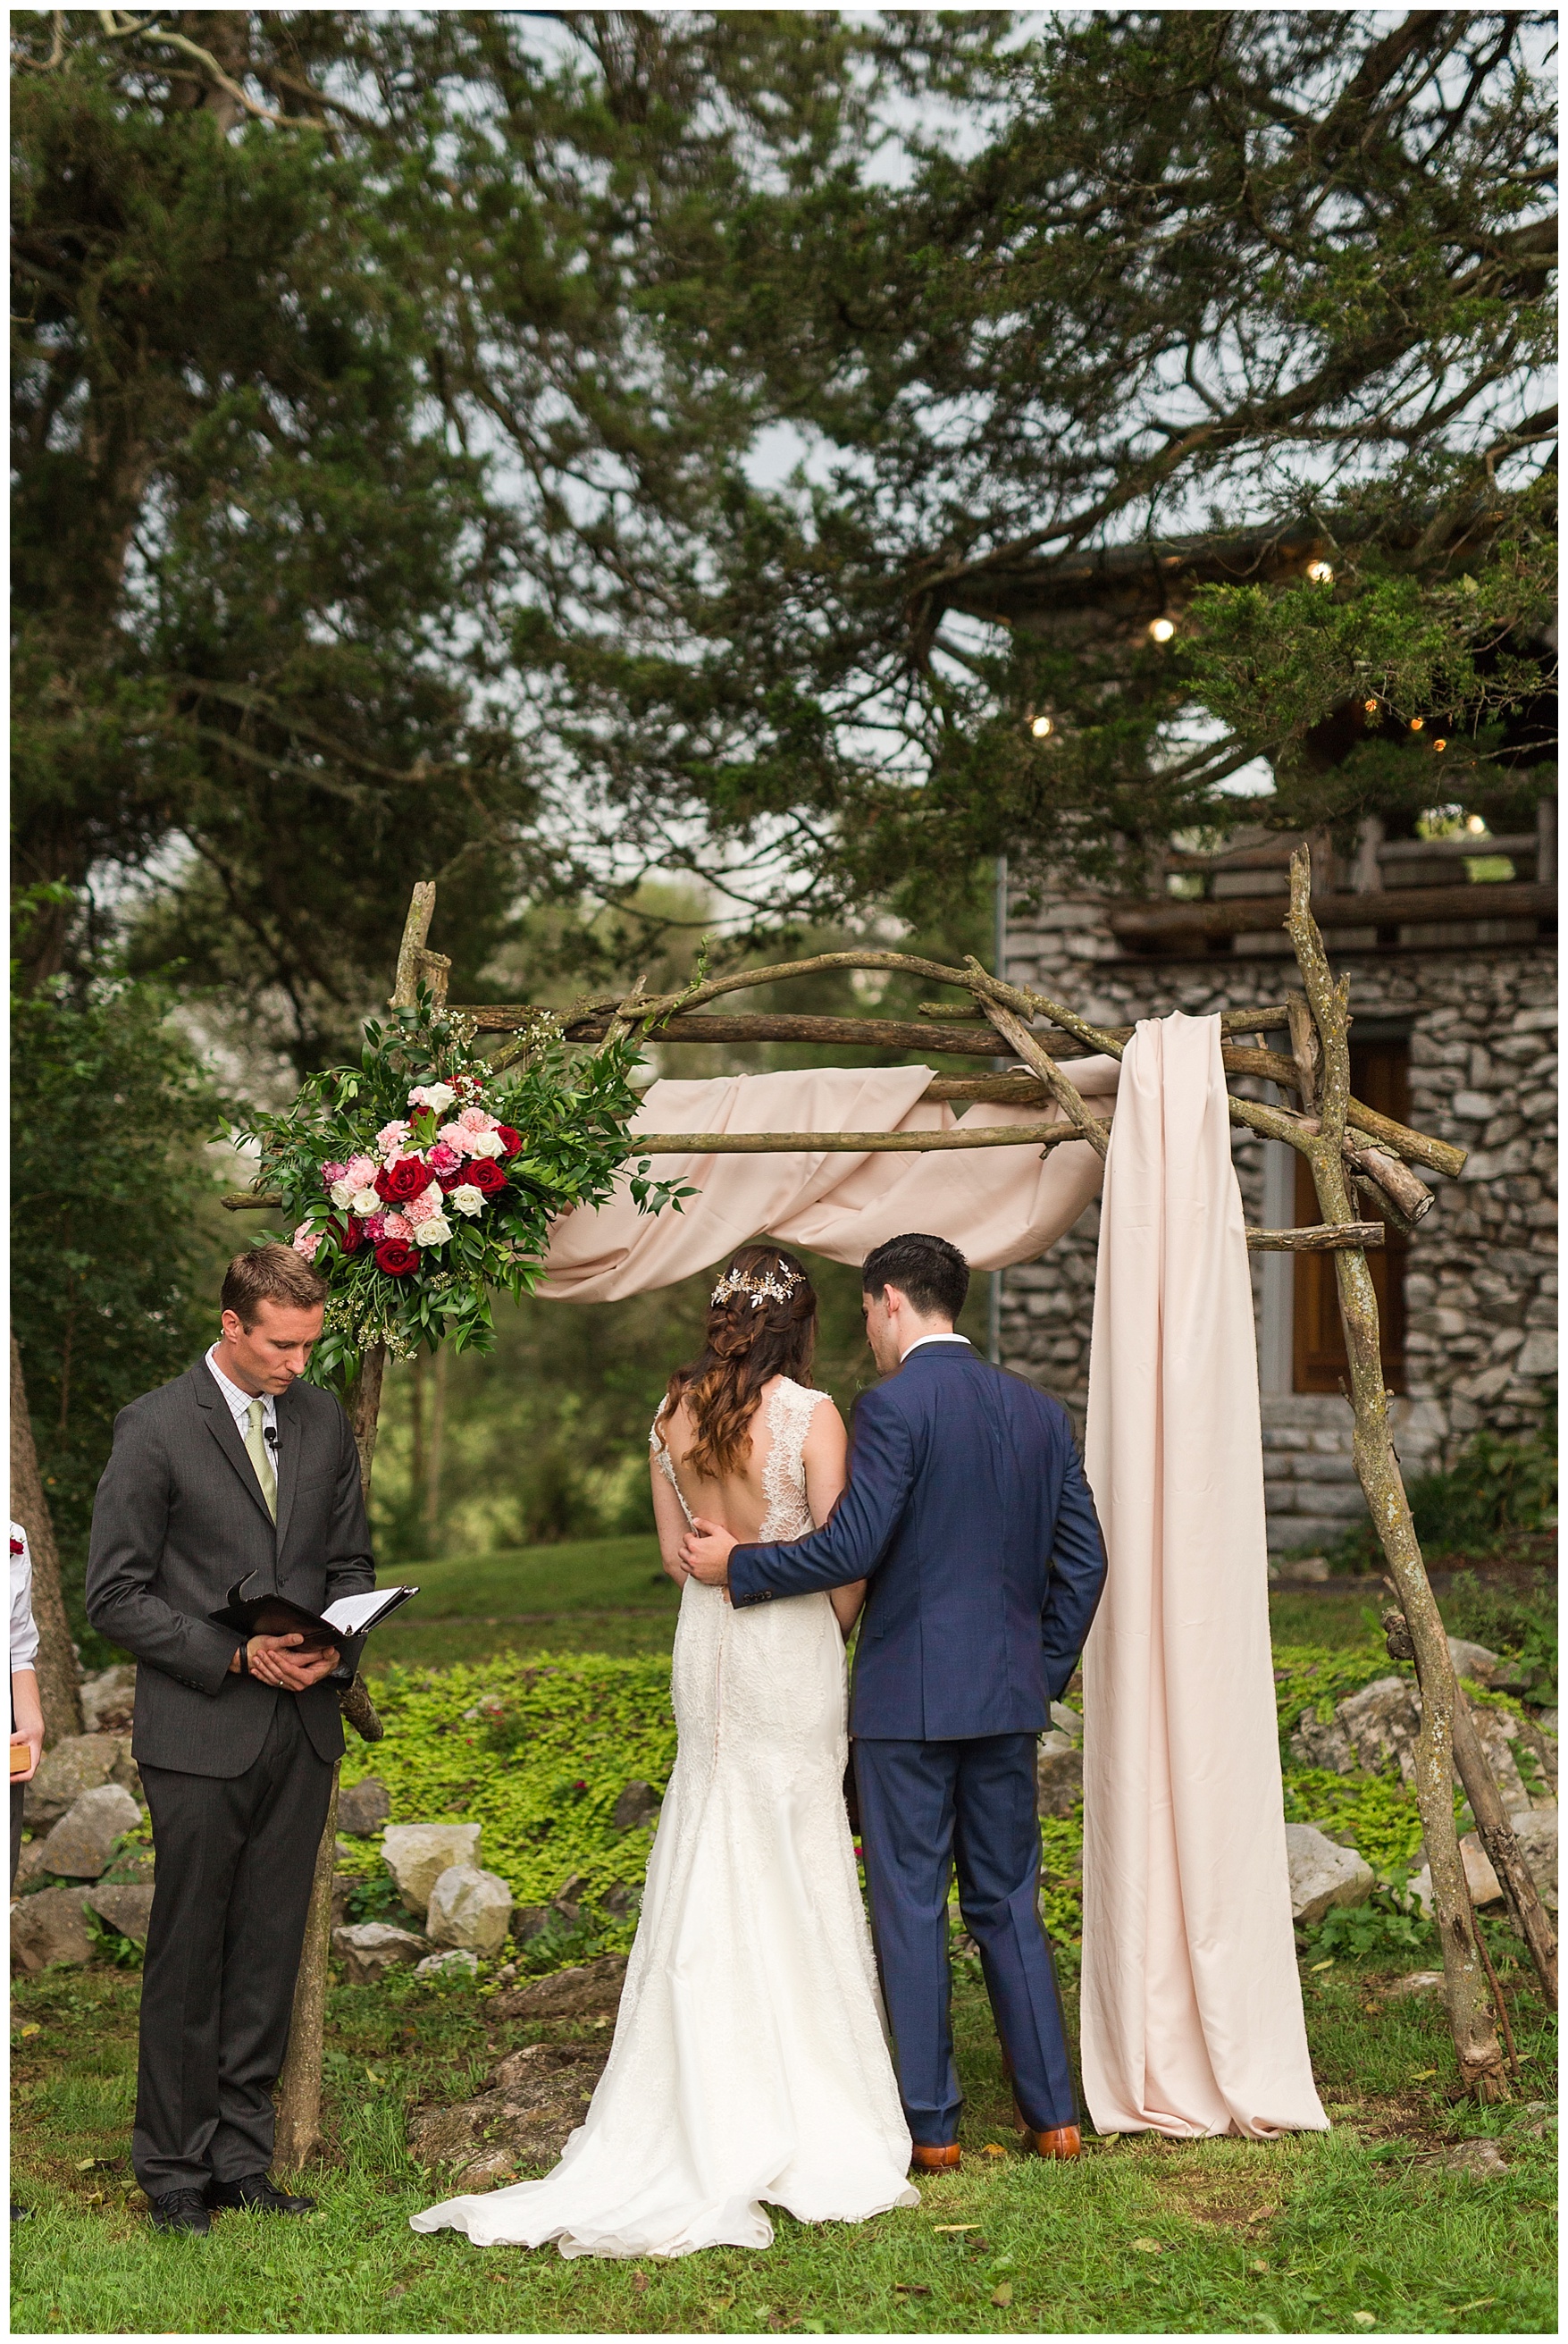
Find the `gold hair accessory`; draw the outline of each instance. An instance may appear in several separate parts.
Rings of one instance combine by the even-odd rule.
[[[754,1309],[766,1300],[785,1301],[802,1280],[799,1275],[781,1267],[763,1274],[751,1274],[733,1269],[727,1271],[710,1295],[710,1307],[716,1307],[732,1297],[746,1295]]]

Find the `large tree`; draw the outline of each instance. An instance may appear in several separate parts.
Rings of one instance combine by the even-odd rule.
[[[1400,819],[1452,796],[1512,819],[1551,778],[1552,409],[1540,386],[1553,349],[1554,109],[1546,79],[1551,20],[1528,14],[1236,11],[1056,14],[1037,30],[1006,20],[960,58],[911,60],[911,80],[940,81],[988,131],[977,146],[920,119],[905,135],[912,172],[875,180],[849,157],[799,187],[758,187],[698,253],[668,252],[658,308],[670,358],[724,376],[798,431],[803,466],[787,487],[716,465],[699,561],[657,603],[636,583],[557,641],[560,732],[618,848],[711,871],[726,858],[756,917],[880,898],[914,911],[1001,850],[1126,880],[1171,827],[1225,818],[1224,781],[1261,756],[1273,769],[1267,820],[1346,823],[1374,806]]]

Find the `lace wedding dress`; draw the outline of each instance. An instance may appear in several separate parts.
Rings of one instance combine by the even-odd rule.
[[[846,1676],[841,1635],[826,1593],[788,1598],[735,1612],[718,1590],[685,1582],[671,1667],[678,1753],[661,1811],[610,2056],[584,2122],[547,2178],[441,2203],[411,2218],[417,2231],[453,2226],[477,2245],[558,2243],[563,2256],[673,2257],[714,2245],[767,2248],[774,2235],[762,2201],[781,2205],[801,2220],[858,2220],[920,2199],[907,2179],[910,2146],[893,2075],[841,1791],[847,1745]],[[801,1455],[812,1410],[824,1395],[783,1379],[767,1402],[766,1513],[759,1542],[796,1540],[812,1528]],[[651,1442],[658,1464],[686,1507],[657,1426]]]

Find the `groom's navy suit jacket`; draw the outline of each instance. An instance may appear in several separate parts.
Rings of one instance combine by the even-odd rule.
[[[912,1351],[894,1376],[861,1396],[854,1414],[848,1484],[829,1522],[797,1543],[738,1546],[729,1557],[729,1585],[736,1607],[869,1580],[854,1671],[850,1731],[861,1739],[940,1741],[1041,1732],[1073,1672],[1106,1577],[1103,1541],[1064,1408],[1025,1380],[990,1365],[964,1342],[931,1341]]]

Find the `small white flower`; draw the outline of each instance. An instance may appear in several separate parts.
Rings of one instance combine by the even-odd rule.
[[[375,1188],[367,1186],[355,1190],[347,1200],[352,1210],[362,1217],[367,1217],[383,1210],[382,1201]],[[333,1193],[335,1201],[338,1201],[336,1187]]]
[[[447,1202],[457,1210],[469,1217],[477,1216],[483,1208],[485,1198],[482,1191],[471,1184],[467,1183],[457,1187],[450,1192]]]
[[[453,1235],[450,1225],[440,1213],[435,1213],[414,1228],[413,1237],[416,1244],[424,1247],[438,1245],[447,1241]]]
[[[498,1157],[503,1153],[503,1143],[495,1130],[469,1132],[467,1138],[468,1153],[475,1157]]]

